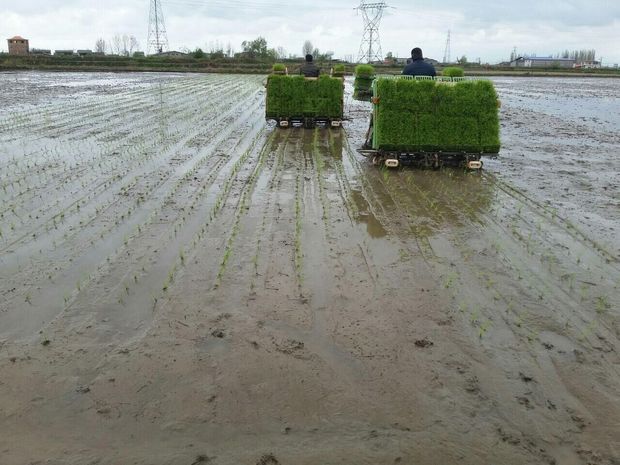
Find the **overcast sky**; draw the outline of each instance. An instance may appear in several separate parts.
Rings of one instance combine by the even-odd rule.
[[[387,3],[396,8],[387,9],[381,25],[381,42],[384,55],[390,51],[399,56],[408,56],[412,47],[420,45],[427,57],[443,59],[448,29],[451,31],[451,58],[464,55],[471,61],[495,63],[508,59],[513,48],[520,54],[552,55],[567,49],[595,49],[605,63],[620,63],[620,0],[472,0],[412,1],[394,0]],[[283,2],[273,0],[163,0],[162,4],[171,50],[200,47],[207,50],[218,41],[225,46],[229,43],[239,52],[241,41],[264,36],[271,47],[282,47],[289,53],[300,55],[304,40],[310,40],[322,51],[334,51],[336,57],[358,56],[363,20],[354,9],[360,1],[298,0]],[[115,34],[135,34],[144,50],[147,40],[149,0],[0,0],[0,32],[4,39],[17,35],[27,37],[34,48],[63,49],[93,49],[97,38],[111,39]],[[2,40],[0,50],[7,51],[6,41]]]

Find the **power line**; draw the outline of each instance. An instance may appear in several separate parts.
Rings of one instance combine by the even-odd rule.
[[[268,1],[234,0],[227,1],[225,0],[162,0],[164,4],[176,6],[193,6],[211,9],[232,9],[246,11],[253,10],[251,11],[269,12],[270,10],[276,13],[285,10],[293,10],[297,11],[301,9],[310,10],[317,10],[317,2],[305,4],[298,3],[292,4],[284,4]],[[350,10],[350,8],[328,6],[330,10]],[[327,8],[329,3],[323,1],[323,5]]]
[[[147,43],[147,54],[154,53],[161,53],[169,49],[168,40],[165,26],[163,13],[161,4],[161,0],[151,0],[149,16],[149,27]]]

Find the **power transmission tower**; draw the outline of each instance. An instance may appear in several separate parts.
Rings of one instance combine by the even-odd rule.
[[[167,36],[161,4],[161,0],[150,0],[149,27],[147,46],[147,54],[156,53],[161,53],[168,50],[169,46]]]
[[[451,41],[451,32],[449,29],[448,32],[446,44],[443,59],[443,63],[449,63],[451,59],[450,55],[451,55],[450,45]]]
[[[385,10],[389,7],[386,2],[368,3],[362,0],[359,7],[356,8],[362,15],[364,22],[364,30],[360,47],[358,54],[358,63],[366,62],[370,63],[374,61],[381,62],[383,59],[379,33],[379,26]]]

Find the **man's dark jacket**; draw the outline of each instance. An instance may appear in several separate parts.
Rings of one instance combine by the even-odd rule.
[[[320,71],[318,67],[312,62],[305,62],[300,68],[300,74],[305,76],[306,77],[319,77]]]
[[[436,72],[434,66],[431,64],[427,63],[422,59],[415,59],[405,67],[402,73],[403,75],[418,76],[436,76]]]

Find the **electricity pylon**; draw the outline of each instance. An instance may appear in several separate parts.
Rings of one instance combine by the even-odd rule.
[[[446,44],[443,59],[443,63],[446,64],[450,62],[451,58],[450,56],[451,52],[450,48],[451,36],[451,32],[449,29],[448,32]]]
[[[161,4],[161,0],[150,0],[149,27],[147,45],[147,54],[157,53],[161,53],[168,50],[169,46]]]
[[[358,63],[364,63],[379,62],[383,61],[379,30],[380,23],[384,12],[389,6],[385,2],[369,3],[361,1],[360,6],[356,8],[362,15],[364,22],[364,30],[360,47],[358,54]]]

